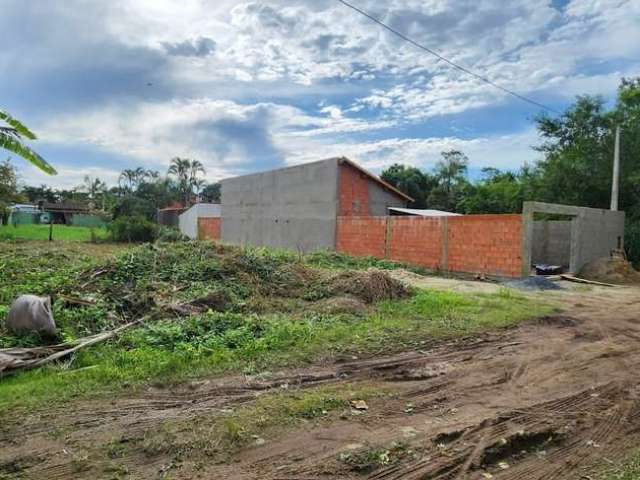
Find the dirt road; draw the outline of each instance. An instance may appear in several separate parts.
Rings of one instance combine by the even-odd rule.
[[[544,295],[562,309],[557,315],[523,324],[516,328],[438,344],[391,356],[356,360],[273,374],[267,379],[250,379],[238,376],[212,380],[173,390],[156,389],[108,402],[86,402],[49,412],[33,414],[26,421],[4,426],[0,432],[0,478],[132,478],[326,479],[335,478],[404,479],[595,479],[594,468],[603,463],[616,462],[640,442],[640,287],[610,288],[598,287]],[[345,412],[294,428],[285,429],[239,450],[230,460],[216,465],[197,450],[176,459],[172,438],[162,437],[157,426],[170,423],[193,427],[201,419],[243,404],[250,405],[257,396],[272,390],[303,388],[326,384],[351,386],[363,382],[390,393],[367,400],[369,410]],[[463,290],[474,286],[461,283],[449,285]]]

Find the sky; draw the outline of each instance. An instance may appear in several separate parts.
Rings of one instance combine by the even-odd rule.
[[[281,0],[259,1],[215,0],[0,0],[0,106],[28,125],[39,137],[29,144],[59,170],[53,178],[14,158],[23,184],[75,188],[86,174],[116,184],[120,170],[140,166],[165,173],[172,156],[198,159],[205,165],[207,181],[337,156],[346,156],[376,173],[396,162],[431,170],[444,150],[459,149],[468,155],[472,177],[488,166],[513,170],[540,157],[531,147],[540,143],[533,121],[542,111],[457,70],[409,44],[335,0]],[[442,55],[518,93],[559,111],[570,105],[578,94],[594,94],[613,102],[620,78],[640,75],[640,2],[636,0],[352,0],[353,4]]]

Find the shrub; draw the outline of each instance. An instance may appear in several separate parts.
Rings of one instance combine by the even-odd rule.
[[[157,231],[156,240],[163,242],[167,242],[188,241],[190,237],[188,237],[183,234],[177,229],[169,226],[159,225]]]
[[[635,221],[628,221],[625,227],[625,238],[624,240],[626,253],[629,261],[633,264],[635,268],[640,268],[640,219]]]
[[[157,233],[157,226],[153,223],[141,216],[122,216],[113,221],[109,226],[109,230],[114,241],[121,242],[149,242],[155,240]]]

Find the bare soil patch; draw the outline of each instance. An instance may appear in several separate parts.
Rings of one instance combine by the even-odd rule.
[[[173,388],[158,385],[147,390],[108,401],[83,401],[17,419],[8,417],[0,429],[0,478],[101,478],[358,479],[565,479],[596,478],[593,468],[602,459],[615,462],[640,443],[640,391],[636,377],[640,361],[640,289],[633,287],[615,289],[595,287],[587,290],[568,290],[548,296],[563,310],[557,315],[531,321],[514,328],[450,341],[425,343],[422,348],[393,355],[353,359],[301,369],[287,370],[251,377],[239,375],[207,380]],[[227,452],[224,459],[215,450],[216,438],[208,438],[201,426],[229,410],[251,406],[260,396],[285,390],[304,392],[322,385],[352,387],[362,382],[387,394],[367,400],[368,409],[356,412],[349,409],[279,429],[267,430],[260,439]]]

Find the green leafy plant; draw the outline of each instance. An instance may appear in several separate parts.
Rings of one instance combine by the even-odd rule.
[[[157,226],[153,223],[141,216],[122,216],[113,221],[109,226],[109,230],[114,241],[121,242],[150,242],[156,239],[157,233]]]
[[[24,139],[34,140],[38,137],[19,121],[4,111],[0,109],[0,120],[4,121],[6,125],[0,127],[0,147],[23,158],[44,172],[51,175],[57,174],[56,169],[52,166],[37,153],[29,148],[24,142]]]

